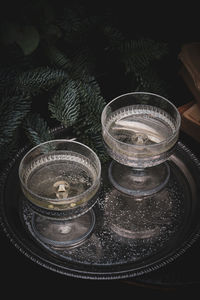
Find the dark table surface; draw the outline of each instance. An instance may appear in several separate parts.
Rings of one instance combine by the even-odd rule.
[[[106,296],[107,287],[110,292],[114,292],[123,291],[136,293],[140,295],[184,295],[194,293],[200,290],[200,240],[197,240],[194,245],[175,261],[157,270],[144,275],[124,280],[113,280],[101,281],[80,279],[69,277],[56,273],[33,262],[17,250],[0,229],[1,261],[0,269],[1,279],[1,291],[7,293],[4,295],[24,296],[52,296],[67,295],[71,294],[82,296],[82,291],[84,296],[90,297],[94,293],[99,296]],[[200,145],[187,135],[181,133],[180,139],[184,143],[200,158]]]

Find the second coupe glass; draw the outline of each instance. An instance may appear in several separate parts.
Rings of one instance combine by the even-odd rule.
[[[162,96],[151,93],[141,92],[134,92],[122,95],[116,98],[107,104],[103,110],[101,119],[102,123],[102,134],[105,145],[109,155],[113,158],[109,168],[109,178],[115,188],[124,193],[135,196],[141,196],[150,195],[161,190],[165,186],[168,181],[170,173],[169,167],[166,161],[172,153],[178,138],[181,120],[180,115],[174,104]]]

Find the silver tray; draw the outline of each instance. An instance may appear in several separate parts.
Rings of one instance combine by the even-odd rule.
[[[169,161],[171,173],[167,187],[158,194],[144,199],[132,199],[134,213],[131,218],[123,219],[123,212],[129,213],[125,207],[130,200],[112,187],[107,177],[107,166],[103,166],[102,179],[102,185],[98,201],[94,208],[96,222],[92,234],[86,239],[84,243],[75,248],[60,248],[41,241],[35,234],[32,225],[32,210],[22,200],[23,198],[18,179],[18,168],[20,160],[28,149],[21,149],[1,176],[0,213],[0,223],[7,236],[17,249],[30,259],[43,267],[68,276],[91,279],[119,279],[138,276],[158,269],[173,261],[185,252],[196,240],[200,234],[200,163],[193,153],[183,144],[179,141],[174,154]]]

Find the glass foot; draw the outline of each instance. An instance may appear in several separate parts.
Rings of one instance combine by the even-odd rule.
[[[36,236],[43,242],[51,245],[57,247],[75,247],[83,243],[85,240],[91,233],[94,227],[95,221],[95,215],[92,209],[90,211],[83,215],[77,218],[70,220],[66,220],[63,218],[59,219],[49,217],[41,215],[35,212],[32,217],[32,227]]]
[[[165,188],[161,191],[151,196],[138,197],[132,197],[121,192],[113,188],[109,193],[109,201],[106,202],[105,208],[107,219],[108,228],[119,237],[126,241],[126,239],[130,240],[141,239],[152,239],[158,237],[166,226],[170,226],[172,222],[173,208],[171,199],[167,188]]]
[[[133,196],[145,196],[153,194],[159,191],[164,188],[167,183],[169,179],[170,173],[170,168],[166,162],[159,165],[148,168],[142,169],[136,169],[122,165],[115,161],[112,161],[109,167],[109,178],[113,186],[120,191],[126,194]]]

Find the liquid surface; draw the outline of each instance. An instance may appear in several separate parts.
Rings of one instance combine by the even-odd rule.
[[[95,179],[95,170],[94,168],[85,157],[69,151],[65,151],[65,153],[59,154],[44,155],[32,163],[27,170],[25,174],[25,181],[29,189],[34,193],[40,196],[52,199],[61,199],[75,196],[79,195],[88,189],[93,183]]]
[[[175,127],[172,119],[168,113],[161,109],[146,105],[133,105],[126,107],[122,108],[112,113],[106,125],[108,131],[112,137],[121,142],[134,145],[149,145],[165,141],[168,137],[174,133]]]

